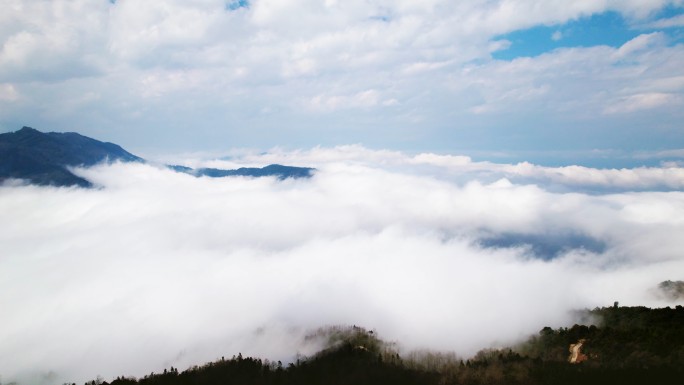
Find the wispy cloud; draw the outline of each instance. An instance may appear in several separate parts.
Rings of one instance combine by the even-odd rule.
[[[668,18],[660,19],[650,23],[646,24],[645,26],[651,28],[669,28],[684,27],[684,14],[679,15]]]
[[[625,97],[606,107],[605,113],[609,114],[624,113],[629,113],[646,109],[652,109],[666,106],[680,101],[680,98],[676,95],[664,93],[646,93],[644,94],[636,94]]]

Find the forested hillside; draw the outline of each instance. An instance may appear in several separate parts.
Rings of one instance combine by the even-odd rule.
[[[137,379],[123,376],[107,381],[98,379],[86,384],[208,385],[221,384],[247,385],[296,384],[422,384],[606,384],[610,383],[631,384],[655,383],[660,384],[679,384],[684,373],[684,307],[652,309],[644,307],[614,307],[585,310],[581,315],[595,324],[556,329],[546,327],[522,344],[502,349],[486,349],[469,359],[461,359],[450,353],[428,352],[416,352],[400,355],[395,344],[379,339],[374,332],[356,326],[324,328],[312,334],[310,338],[324,338],[328,347],[313,356],[288,364],[239,355],[180,371],[172,367]],[[582,342],[579,362],[570,363],[570,345]]]

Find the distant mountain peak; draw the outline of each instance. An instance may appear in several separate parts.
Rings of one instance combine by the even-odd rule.
[[[33,184],[43,185],[92,187],[89,181],[72,173],[69,168],[79,166],[91,166],[104,161],[145,162],[145,160],[128,152],[116,144],[100,141],[72,132],[61,133],[53,132],[45,133],[31,127],[25,126],[14,132],[0,134],[0,183],[8,179],[21,179]],[[196,176],[217,177],[240,176],[257,177],[272,176],[281,180],[289,178],[311,178],[314,168],[295,167],[272,164],[262,168],[242,168],[235,170],[226,170],[206,168],[194,169],[181,166],[168,166],[173,170]]]
[[[182,166],[168,166],[173,170],[193,175],[199,177],[205,176],[215,178],[235,176],[258,177],[269,177],[274,176],[281,180],[291,178],[295,179],[300,178],[310,178],[315,170],[314,168],[286,166],[277,164],[272,164],[261,168],[253,167],[244,167],[230,170],[210,168],[202,168],[194,169]]]
[[[9,179],[22,179],[38,185],[73,186],[91,187],[90,182],[72,173],[68,168],[75,166],[90,166],[105,161],[143,161],[143,159],[132,154],[115,144],[103,142],[75,133],[57,133],[53,132],[45,133],[31,127],[24,126],[20,130],[0,135],[0,182]]]

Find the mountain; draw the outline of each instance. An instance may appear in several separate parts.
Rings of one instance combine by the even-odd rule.
[[[315,169],[311,168],[286,166],[276,164],[272,164],[261,168],[249,168],[245,167],[232,170],[227,170],[211,168],[204,168],[194,169],[182,166],[168,166],[173,170],[190,174],[196,176],[205,176],[215,178],[221,177],[236,176],[261,177],[274,176],[281,180],[289,178],[306,178],[310,177]]]
[[[126,151],[116,144],[103,142],[75,133],[45,133],[29,127],[25,127],[15,132],[0,134],[0,184],[8,179],[21,179],[37,185],[92,187],[91,182],[72,173],[68,168],[79,166],[91,166],[104,161],[145,162],[145,160]],[[262,168],[240,168],[236,170],[226,170],[210,168],[194,169],[182,166],[168,166],[170,169],[196,176],[216,177],[243,176],[255,177],[274,176],[279,179],[294,178],[307,178],[311,176],[314,168],[294,167],[273,164]]]
[[[379,338],[374,331],[355,326],[322,328],[304,337],[310,341],[316,341],[324,347],[321,351],[309,357],[298,355],[296,361],[285,365],[263,359],[238,355],[228,359],[224,358],[182,371],[174,367],[139,378],[120,376],[112,380],[111,385],[217,385],[221,384],[246,385],[342,385],[346,384],[365,385],[528,385],[681,384],[684,373],[684,307],[652,309],[644,307],[620,307],[612,306],[577,312],[589,324],[555,329],[544,327],[539,333],[516,345],[504,348],[486,348],[469,358],[460,358],[453,353],[424,350],[401,352],[396,342],[388,342]],[[108,384],[103,378],[85,385]]]
[[[44,133],[29,127],[25,127],[15,132],[0,134],[0,182],[10,178],[23,179],[35,184],[42,185],[91,187],[91,183],[69,171],[69,167],[82,166],[91,166],[103,161],[142,161],[144,160],[126,151],[116,144],[103,142],[75,133],[58,133],[54,132]]]

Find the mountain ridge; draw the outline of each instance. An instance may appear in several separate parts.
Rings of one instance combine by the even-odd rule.
[[[545,327],[536,334],[510,346],[498,348],[484,348],[472,357],[459,357],[453,353],[425,350],[402,352],[398,343],[381,339],[375,331],[356,326],[327,326],[307,335],[304,339],[317,340],[324,348],[309,357],[298,355],[296,361],[285,364],[239,354],[228,359],[222,358],[181,371],[173,367],[138,378],[121,374],[109,383],[101,377],[84,385],[216,385],[220,384],[249,385],[353,384],[360,385],[503,385],[646,384],[679,384],[684,373],[684,310],[681,305],[674,308],[621,307],[615,306],[577,311],[588,321],[568,327]],[[569,349],[582,340],[583,359],[569,362]]]
[[[89,166],[105,161],[142,161],[144,160],[126,151],[118,145],[107,142],[103,142],[72,132],[63,133],[51,132],[45,133],[30,127],[24,126],[20,130],[0,135],[0,181],[11,179],[19,179],[28,180],[31,184],[44,185],[91,187],[92,183],[87,180],[72,173],[68,167]]]
[[[0,134],[0,183],[13,179],[25,180],[32,184],[64,187],[68,186],[93,187],[90,181],[71,172],[70,168],[82,166],[88,167],[103,162],[139,162],[146,163],[146,160],[127,151],[117,144],[101,141],[73,132],[44,132],[25,126],[18,131]],[[166,166],[173,170],[196,176],[218,177],[239,176],[257,177],[274,176],[279,179],[294,178],[306,178],[312,176],[313,168],[295,167],[274,164],[259,168],[242,168],[235,170],[226,170],[210,168],[194,169],[182,166]]]

